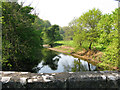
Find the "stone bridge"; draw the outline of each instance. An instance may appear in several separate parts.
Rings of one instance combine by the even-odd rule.
[[[23,72],[5,71],[0,71],[0,77],[1,75],[0,81],[3,89],[6,88],[12,88],[14,90],[18,90],[18,88],[22,88],[26,90],[35,90],[39,88],[59,88],[63,89],[78,88],[102,88],[101,90],[103,90],[103,88],[110,88],[107,90],[111,89],[112,90],[120,90],[120,72],[114,71],[99,71],[81,72],[74,72],[56,73],[39,73],[41,74],[27,72]]]

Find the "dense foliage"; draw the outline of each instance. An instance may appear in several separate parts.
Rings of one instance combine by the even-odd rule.
[[[46,27],[43,31],[43,39],[45,44],[49,44],[52,48],[53,46],[55,41],[62,39],[61,38],[59,31],[59,26],[57,25],[52,25],[51,27],[47,28]]]
[[[101,58],[98,59],[102,61],[103,62],[98,64],[98,65],[105,68],[105,70],[107,69],[111,70],[110,66],[111,67],[117,68],[120,67],[119,61],[120,63],[119,56],[119,42],[118,25],[119,13],[118,13],[120,9],[118,8],[110,14],[105,14],[103,15],[101,11],[99,9],[95,9],[95,8],[91,10],[90,10],[82,15],[78,18],[74,18],[67,27],[63,27],[64,37],[62,38],[66,38],[66,36],[73,38],[74,43],[76,47],[76,49],[80,49],[85,48],[87,50],[91,50],[96,48],[96,49],[101,51],[104,52],[104,53]],[[65,31],[69,31],[74,33],[74,35],[70,35]],[[67,29],[64,29],[65,28]],[[70,30],[67,30],[68,29]]]
[[[102,63],[98,65],[100,65],[105,67],[105,69],[110,69],[110,67],[107,67],[104,65],[108,64],[112,67],[120,67],[119,54],[119,49],[120,51],[119,44],[119,40],[118,35],[119,37],[118,30],[118,13],[119,11],[117,10],[120,10],[120,8],[118,9],[114,9],[116,10],[112,12],[112,14],[107,15],[103,15],[102,18],[98,24],[98,28],[100,32],[100,38],[98,40],[99,43],[106,48],[105,51],[105,52],[102,58],[101,57]]]
[[[14,2],[3,2],[2,5],[2,14],[3,18],[2,27],[2,62],[3,70],[20,70],[24,68],[21,67],[23,67],[23,63],[26,63],[27,67],[25,67],[24,69],[30,68],[28,65],[31,64],[36,65],[34,64],[38,62],[37,61],[41,59],[41,54],[42,42],[43,42],[41,38],[41,34],[36,31],[32,24],[37,16],[30,14],[30,13],[33,8],[29,7],[30,6],[23,7],[20,5]]]

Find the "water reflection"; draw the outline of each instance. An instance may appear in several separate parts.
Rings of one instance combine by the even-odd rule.
[[[96,66],[95,66],[91,64],[86,61],[76,58],[75,58],[72,56],[67,55],[60,53],[62,54],[58,53],[57,53],[53,51],[47,50],[49,49],[45,49],[42,51],[43,55],[42,62],[39,63],[37,67],[34,68],[35,72],[40,73],[49,73],[64,72],[69,72],[67,71],[72,72],[70,71],[74,72],[85,71],[90,71],[97,70]]]
[[[72,72],[70,71],[74,72],[85,71],[90,71],[97,70],[96,66],[95,66],[91,64],[86,61],[76,58],[75,58],[72,56],[67,55],[60,53],[52,51],[47,49],[43,49],[42,51],[40,50],[36,51],[36,53],[33,53],[38,55],[36,59],[35,60],[31,58],[32,59],[27,59],[27,57],[25,61],[24,59],[26,58],[20,60],[20,61],[17,62],[17,66],[19,67],[13,66],[14,67],[10,70],[17,71],[24,71],[28,72],[41,73],[50,73],[65,72]],[[37,53],[38,51],[39,53],[39,54]]]
[[[47,66],[53,70],[57,70],[58,67],[58,61],[59,61],[60,56],[58,56],[58,54],[56,52],[47,49],[44,49],[42,50],[43,57],[42,57],[42,62],[41,61],[39,67],[36,67],[32,69],[36,72],[40,71],[42,68],[45,68]],[[57,58],[54,58],[54,57],[57,57]],[[57,56],[58,56],[58,57]]]
[[[73,72],[86,71],[96,71],[97,70],[96,66],[94,66],[91,64],[87,62],[80,59],[76,60],[75,58],[74,61],[74,62],[72,66],[68,65],[67,66],[63,65],[64,67],[64,72],[68,72],[72,71]]]

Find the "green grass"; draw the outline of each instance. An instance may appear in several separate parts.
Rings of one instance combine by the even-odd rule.
[[[78,45],[74,45],[76,44],[72,41],[74,40],[70,40],[68,41],[57,41],[55,42],[55,46],[56,48],[60,46],[69,46],[75,48],[77,49],[75,50],[79,50],[81,48],[76,46]],[[93,43],[92,46],[92,50],[95,46],[97,50],[102,51],[105,49],[103,46],[97,43]],[[82,48],[86,49],[86,51],[89,47],[90,42],[89,41],[85,41],[87,42],[82,43]]]
[[[55,43],[59,44],[63,46],[68,46],[75,47],[74,43],[71,39],[70,41],[56,41]]]

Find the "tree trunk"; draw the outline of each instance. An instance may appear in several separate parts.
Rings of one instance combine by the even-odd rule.
[[[78,71],[80,71],[80,67],[81,63],[80,64],[80,59],[78,59],[79,64],[78,69]]]
[[[82,43],[80,41],[80,46],[82,46]]]
[[[92,42],[91,42],[89,46],[89,50],[91,50]]]
[[[90,64],[88,62],[88,66],[90,72],[91,71]]]
[[[52,49],[53,45],[54,44],[49,44]]]

